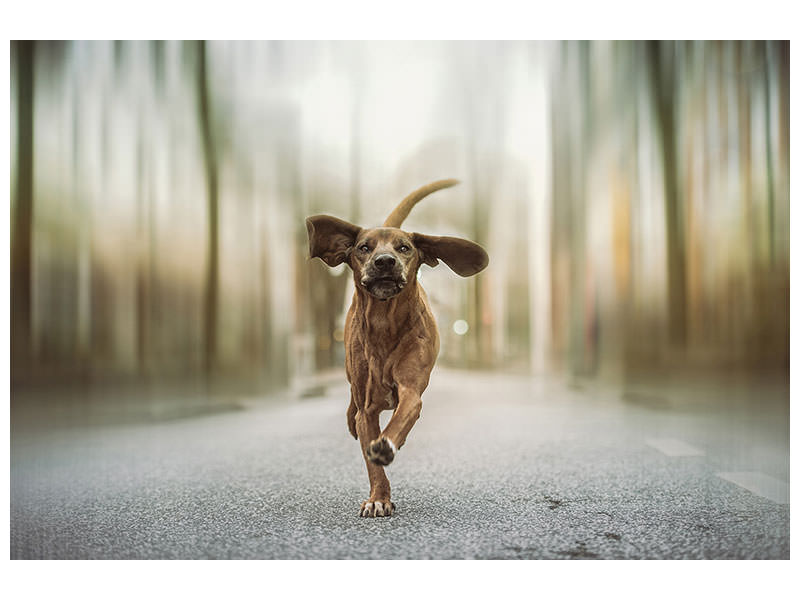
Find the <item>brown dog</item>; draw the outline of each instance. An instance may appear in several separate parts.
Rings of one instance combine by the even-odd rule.
[[[370,481],[370,496],[361,506],[360,515],[366,517],[390,516],[395,507],[390,498],[390,486],[383,467],[391,463],[421,413],[421,394],[426,389],[439,349],[438,330],[425,293],[416,277],[421,264],[436,266],[440,258],[457,274],[464,277],[476,274],[488,265],[488,255],[478,244],[462,239],[403,232],[399,227],[417,202],[434,191],[455,185],[457,181],[452,179],[434,182],[415,191],[403,200],[380,227],[365,229],[331,216],[317,215],[306,219],[311,257],[319,257],[331,267],[347,262],[354,274],[355,291],[345,324],[346,375],[351,387],[351,398],[347,413],[347,422],[351,434],[360,441]],[[380,432],[379,413],[385,410],[395,410],[384,431]]]

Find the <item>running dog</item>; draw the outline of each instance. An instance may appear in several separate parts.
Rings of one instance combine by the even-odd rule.
[[[421,396],[427,386],[439,349],[438,331],[426,294],[416,277],[422,263],[434,267],[440,260],[461,277],[476,275],[488,265],[488,255],[480,245],[464,239],[404,232],[400,227],[414,205],[432,192],[458,184],[458,180],[448,179],[434,182],[413,192],[399,204],[380,227],[364,228],[331,216],[315,215],[306,220],[311,258],[318,257],[332,268],[344,262],[353,270],[355,291],[346,319],[344,334],[346,373],[352,395],[346,415],[349,432],[360,442],[370,482],[370,495],[362,504],[359,513],[363,517],[383,517],[392,515],[395,509],[384,467],[391,463],[420,415],[422,405]],[[384,430],[380,430],[379,413],[386,410],[394,410],[393,415]]]

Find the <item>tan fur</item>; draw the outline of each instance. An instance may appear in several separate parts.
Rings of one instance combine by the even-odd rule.
[[[456,184],[455,180],[443,180],[423,187],[406,197],[387,220],[396,226],[364,229],[331,216],[319,215],[306,219],[311,257],[319,257],[332,267],[345,261],[354,272],[355,292],[346,320],[344,333],[346,374],[351,386],[351,397],[347,412],[347,422],[350,433],[360,441],[370,483],[370,497],[361,505],[360,516],[390,516],[394,510],[388,480],[383,468],[394,460],[393,446],[398,450],[405,444],[407,436],[420,415],[422,404],[421,397],[427,386],[439,349],[439,338],[436,324],[424,290],[417,280],[417,271],[422,263],[435,266],[440,258],[459,275],[468,276],[481,272],[488,263],[488,256],[481,247],[467,240],[403,232],[399,227],[413,205],[428,193]],[[392,409],[394,413],[382,433],[379,423],[379,412]],[[385,264],[391,262],[391,271]]]

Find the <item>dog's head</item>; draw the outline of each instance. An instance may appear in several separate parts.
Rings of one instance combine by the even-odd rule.
[[[464,277],[475,275],[488,265],[488,255],[482,247],[475,243],[461,238],[432,236],[416,233],[408,233],[398,228],[416,202],[433,191],[456,184],[456,180],[444,180],[421,188],[407,197],[387,219],[382,227],[364,229],[335,217],[320,215],[309,217],[306,221],[309,238],[310,257],[318,257],[331,267],[344,263],[348,264],[354,272],[356,285],[377,299],[386,300],[399,294],[410,283],[415,281],[418,268],[424,263],[435,267],[441,259],[456,273]]]

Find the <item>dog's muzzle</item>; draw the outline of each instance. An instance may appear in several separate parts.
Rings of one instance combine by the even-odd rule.
[[[402,268],[396,258],[388,254],[384,254],[376,257],[367,265],[364,275],[361,280],[361,283],[368,292],[373,296],[381,300],[386,300],[400,293],[407,283],[407,279],[402,272]]]
[[[373,296],[381,300],[386,300],[400,293],[407,283],[405,277],[383,276],[377,277],[365,277],[360,280],[365,289]]]

